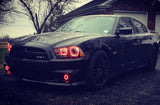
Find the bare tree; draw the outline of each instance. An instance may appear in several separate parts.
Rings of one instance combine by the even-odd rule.
[[[72,3],[76,1],[74,0],[19,0],[19,5],[23,8],[20,12],[20,10],[16,10],[15,12],[24,14],[29,17],[29,18],[32,22],[34,26],[36,31],[37,31],[37,35],[38,34],[44,31],[44,26],[48,26],[48,27],[52,26],[49,24],[52,23],[60,16],[65,13],[67,6],[68,6]],[[51,22],[48,20],[53,20],[53,22]],[[46,29],[45,30],[46,32]]]
[[[0,3],[0,24],[8,23],[7,22],[5,17],[7,13],[8,14],[11,13],[13,9],[13,4],[12,6],[13,0],[1,0]]]

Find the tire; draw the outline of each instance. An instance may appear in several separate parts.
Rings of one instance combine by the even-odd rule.
[[[146,68],[146,70],[150,72],[154,72],[156,69],[155,68],[157,63],[158,55],[158,51],[157,50],[153,50],[151,56],[151,57]]]
[[[92,90],[98,90],[103,88],[108,80],[109,74],[109,59],[107,55],[103,50],[98,50],[100,51],[95,52],[92,57],[89,63],[89,66],[87,74],[86,81],[87,89]]]

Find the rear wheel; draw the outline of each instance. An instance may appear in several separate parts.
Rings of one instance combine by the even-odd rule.
[[[97,52],[93,54],[93,56],[90,61],[87,75],[86,80],[87,84],[86,84],[88,89],[91,90],[95,90],[102,89],[106,83],[108,79],[109,75],[109,59],[107,55],[104,51],[100,50],[98,51]]]

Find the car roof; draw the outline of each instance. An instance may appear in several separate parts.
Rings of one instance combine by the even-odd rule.
[[[132,18],[130,16],[124,15],[111,15],[105,14],[107,15],[92,15],[80,16],[81,17],[117,17],[115,18],[125,17]]]

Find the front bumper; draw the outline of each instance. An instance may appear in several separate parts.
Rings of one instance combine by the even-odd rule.
[[[57,86],[73,86],[84,85],[85,83],[85,81],[81,81],[68,83],[52,82],[48,81],[41,81],[31,80],[23,78],[22,80],[25,81],[32,82],[45,84]]]
[[[45,60],[36,60],[20,59],[12,57],[13,56],[5,55],[6,63],[5,65],[8,65],[10,68],[11,74],[16,77],[26,81],[42,83],[53,85],[64,86],[73,86],[85,84],[85,80],[88,62],[88,60],[81,59],[71,60],[57,60],[53,59],[49,61]],[[69,80],[67,81],[65,81],[63,77],[65,73],[68,73],[69,75]]]

